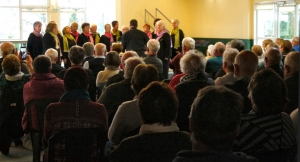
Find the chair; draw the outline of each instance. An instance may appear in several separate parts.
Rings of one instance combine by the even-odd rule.
[[[39,162],[40,160],[41,149],[46,147],[45,144],[46,144],[43,139],[44,121],[44,114],[47,107],[50,103],[58,102],[60,100],[58,99],[37,99],[29,101],[26,105],[25,104],[27,110],[29,123],[29,128],[31,137],[33,153],[33,162]]]
[[[74,128],[70,129],[67,129],[60,131],[49,138],[48,152],[47,158],[48,162],[52,162],[60,159],[61,157],[64,161],[77,162],[90,162],[95,160],[99,161],[99,159],[103,158],[103,151],[105,143],[103,135],[100,128]]]

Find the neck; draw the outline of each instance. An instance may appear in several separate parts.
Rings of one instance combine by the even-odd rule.
[[[71,64],[71,66],[80,66],[81,68],[82,64],[83,63],[76,64],[75,65],[72,61]]]

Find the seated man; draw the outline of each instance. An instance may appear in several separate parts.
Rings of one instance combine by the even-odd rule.
[[[46,49],[45,55],[49,57],[51,60],[52,66],[51,73],[55,75],[56,76],[57,76],[59,72],[65,69],[66,68],[64,68],[58,64],[56,64],[58,58],[58,54],[57,50],[56,50],[52,48],[51,48],[47,50]]]
[[[150,39],[147,43],[147,57],[144,58],[144,62],[147,64],[151,64],[155,66],[157,68],[160,80],[163,80],[163,64],[161,60],[157,57],[157,53],[160,48],[160,46],[159,41],[158,41],[154,39]]]
[[[92,102],[88,93],[88,80],[89,80],[87,72],[82,68],[77,66],[69,68],[66,72],[64,79],[64,83],[66,91],[62,96],[59,102],[50,104],[47,108],[45,112],[44,134],[44,138],[47,142],[51,136],[58,132],[62,130],[73,128],[98,128],[102,133],[103,141],[100,143],[104,144],[107,138],[107,131],[108,127],[107,122],[107,114],[105,109],[103,105],[98,103]],[[94,151],[91,161],[99,161],[100,156],[97,149],[92,151]],[[65,161],[63,151],[58,154],[57,161]],[[46,150],[44,156],[44,161],[47,160],[48,150]],[[62,150],[65,148],[61,145],[57,147]],[[102,146],[98,146],[103,148],[104,148],[104,145]]]
[[[190,128],[191,132],[193,149],[188,151],[183,151],[179,152],[173,162],[221,162],[256,162],[257,160],[242,153],[235,153],[231,152],[231,148],[234,138],[238,135],[241,118],[241,110],[243,107],[243,100],[240,95],[224,87],[214,87],[210,86],[202,89],[199,92],[193,103],[189,119],[190,119]]]
[[[177,114],[178,104],[178,100],[174,91],[174,90],[165,83],[156,81],[151,83],[145,88],[141,91],[139,95],[138,103],[139,110],[143,124],[140,129],[139,134],[134,136],[129,137],[123,140],[117,148],[109,154],[110,161],[122,161],[126,162],[139,161],[158,162],[156,161],[168,162],[175,158],[177,152],[186,149],[191,149],[190,134],[186,132],[181,132],[175,123],[175,119]]]
[[[105,68],[103,64],[105,59],[106,50],[106,46],[104,44],[100,43],[99,43],[94,46],[95,51],[94,49],[95,56],[94,58],[89,60],[84,63],[83,67],[84,69],[88,69],[92,70],[95,78],[96,78],[99,71],[103,71]]]

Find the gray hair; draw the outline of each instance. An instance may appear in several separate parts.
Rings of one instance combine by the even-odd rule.
[[[234,67],[233,65],[235,58],[239,52],[237,49],[233,48],[229,48],[225,50],[223,54],[223,62],[226,62],[227,66],[227,67],[230,71],[234,71]]]
[[[133,57],[131,57],[125,60],[124,74],[124,78],[128,79],[132,78],[133,72],[136,66],[140,64],[145,64],[145,63],[142,59],[142,58],[135,56]]]
[[[82,46],[85,51],[85,56],[93,56],[94,52],[94,46],[91,42],[87,42],[82,45],[84,46]]]
[[[40,21],[36,21],[35,23],[34,21],[33,28],[39,25],[43,25],[42,24]]]
[[[204,72],[205,68],[206,60],[205,56],[199,51],[195,50],[190,50],[180,59],[180,63],[181,71],[184,73],[189,74],[193,74],[199,72]]]
[[[179,24],[180,23],[178,19],[173,19],[171,20],[172,24],[173,22],[177,22],[176,23],[178,26]]]
[[[296,42],[299,42],[299,36],[295,36],[295,38],[294,36],[292,40]]]
[[[236,39],[232,40],[231,40],[230,44],[231,42],[231,48],[235,48],[240,52],[243,50],[245,50],[245,45],[243,41]]]
[[[150,39],[147,43],[147,47],[148,47],[150,51],[156,54],[159,50],[160,49],[160,45],[159,41],[158,41],[154,39]]]
[[[71,62],[76,65],[82,64],[83,60],[84,60],[85,52],[84,48],[77,45],[73,46],[72,46],[69,51],[69,54],[68,55]]]
[[[182,46],[183,46],[188,50],[196,49],[195,48],[195,40],[193,38],[189,37],[185,37],[182,41]]]
[[[157,21],[155,26],[160,24],[161,25],[165,28],[165,24],[162,20],[158,20],[160,21]]]
[[[56,50],[52,48],[48,48],[50,49],[46,50],[45,55],[49,57],[51,60],[51,62],[56,61],[54,60],[58,57],[58,53],[57,50]]]

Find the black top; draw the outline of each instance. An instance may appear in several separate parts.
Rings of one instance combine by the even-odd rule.
[[[98,71],[103,71],[105,69],[105,65],[104,67],[103,63],[105,59],[106,58],[96,58],[92,59],[88,61],[89,63],[89,69],[93,71],[94,77],[96,78],[98,73],[100,72]]]
[[[43,52],[41,53],[45,54],[46,50],[49,50],[47,49],[51,48],[55,49],[58,51],[58,57],[57,64],[60,64],[60,51],[63,51],[63,38],[60,34],[56,35],[58,36],[60,49],[56,49],[56,43],[56,42],[53,36],[48,32],[43,36],[42,43],[43,41]]]
[[[89,42],[90,42],[90,38],[87,36],[86,36],[82,33],[78,36],[77,45],[82,46],[83,46],[84,43]]]
[[[52,73],[57,77],[59,72],[63,70],[64,70],[66,69],[57,64],[52,64],[52,68],[51,73]]]
[[[123,49],[127,51],[131,50],[136,51],[146,51],[146,45],[149,39],[147,35],[143,32],[139,30],[135,27],[133,27],[125,33],[122,37],[122,43]]]
[[[170,58],[171,41],[170,38],[171,40],[169,33],[164,33],[162,37],[158,40],[160,44],[160,48],[158,52],[157,53],[157,57],[161,59],[161,60],[165,60],[165,58]]]
[[[117,35],[112,34],[114,42],[116,42],[120,40],[120,37],[122,40],[121,36],[122,38],[122,32],[118,30],[117,32],[118,32],[120,36],[118,40],[116,38]]]
[[[42,37],[39,37],[32,33],[30,33],[30,34],[27,41],[27,50],[30,54],[30,56],[32,57],[33,61],[37,56],[42,54],[43,50]]]
[[[284,81],[286,84],[288,91],[288,97],[287,108],[286,106],[285,112],[289,114],[298,107],[299,93],[299,74],[297,71],[296,73],[284,79]]]
[[[102,43],[106,45],[106,51],[110,51],[111,41],[110,43],[110,38],[109,38],[104,35],[103,34],[100,38],[100,43]]]

